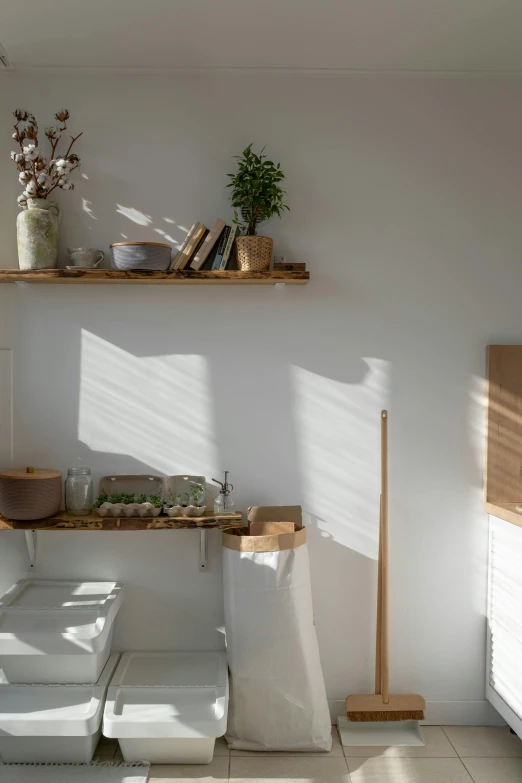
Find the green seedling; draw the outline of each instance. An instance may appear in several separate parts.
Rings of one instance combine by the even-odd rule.
[[[204,493],[204,487],[199,484],[194,484],[191,493],[191,498],[192,504],[196,506],[201,506],[202,500]]]
[[[161,496],[156,494],[152,494],[147,497],[147,502],[151,503],[155,508],[161,508],[163,504]]]
[[[94,508],[99,508],[103,504],[107,502],[109,502],[109,496],[105,493],[101,493],[98,497],[95,503],[94,504]]]

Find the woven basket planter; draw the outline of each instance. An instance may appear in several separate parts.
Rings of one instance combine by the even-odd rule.
[[[273,241],[271,238],[259,236],[245,236],[236,238],[238,268],[242,271],[261,271],[269,269],[273,250]]]

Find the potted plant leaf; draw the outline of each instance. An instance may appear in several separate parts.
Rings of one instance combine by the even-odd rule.
[[[280,184],[285,178],[280,166],[267,158],[263,148],[259,155],[253,153],[251,143],[243,152],[241,156],[234,156],[238,163],[236,172],[228,175],[230,181],[227,187],[231,188],[231,202],[234,209],[234,222],[244,234],[236,239],[237,256],[239,269],[245,271],[265,270],[269,268],[273,249],[273,239],[257,235],[258,226],[274,215],[281,217],[282,212],[290,209],[283,201],[285,193]]]

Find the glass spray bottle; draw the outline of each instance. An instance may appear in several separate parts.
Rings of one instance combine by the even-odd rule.
[[[219,515],[235,515],[235,505],[232,499],[231,492],[234,488],[233,485],[228,482],[228,475],[229,471],[224,472],[225,479],[223,483],[215,479],[211,480],[220,485],[220,490],[214,502],[214,514]]]

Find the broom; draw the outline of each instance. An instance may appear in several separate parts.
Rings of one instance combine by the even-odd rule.
[[[389,693],[388,634],[388,455],[387,431],[388,413],[384,409],[381,413],[381,485],[377,610],[376,657],[375,680],[375,694],[349,696],[346,700],[346,711],[348,720],[355,722],[382,722],[418,720],[424,720],[425,700],[421,695],[415,694],[394,695]]]

